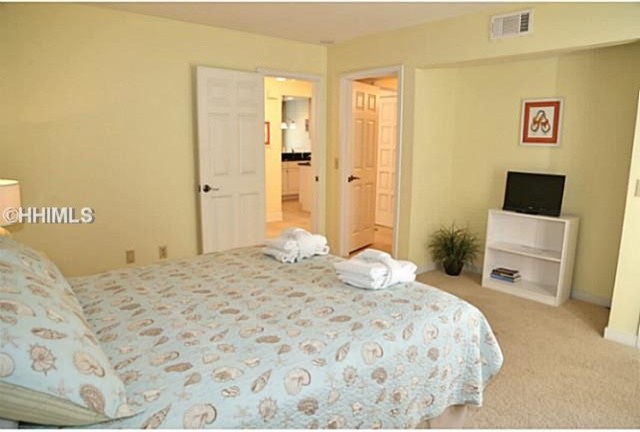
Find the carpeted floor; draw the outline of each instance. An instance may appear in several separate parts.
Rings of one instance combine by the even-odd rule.
[[[505,359],[502,370],[486,390],[483,409],[470,411],[465,427],[476,428],[640,428],[640,350],[606,340],[601,336],[608,320],[609,309],[572,299],[557,308],[482,288],[479,275],[467,274],[457,277],[448,276],[438,270],[418,275],[418,281],[440,288],[468,301],[480,309],[488,319],[501,345]]]

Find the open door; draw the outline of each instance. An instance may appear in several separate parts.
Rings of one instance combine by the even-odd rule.
[[[350,173],[347,179],[348,185],[349,207],[348,238],[349,252],[362,248],[374,243],[375,225],[376,182],[377,162],[378,106],[378,88],[373,86],[353,81],[352,86],[351,144],[349,150]]]
[[[262,74],[201,67],[197,67],[197,105],[201,225],[202,247],[204,253],[261,243],[265,237],[264,134],[263,78]]]
[[[397,97],[394,93],[386,95],[382,92],[379,96],[379,133],[377,147],[377,170],[376,205],[375,224],[391,228],[393,227],[395,206],[396,158],[397,124]]]

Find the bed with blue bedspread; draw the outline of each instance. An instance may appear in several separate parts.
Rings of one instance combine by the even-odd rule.
[[[423,419],[437,417],[452,405],[482,405],[483,390],[500,369],[503,357],[494,335],[483,314],[471,304],[435,288],[417,282],[402,284],[380,291],[363,290],[340,283],[331,265],[342,258],[331,256],[315,257],[296,264],[281,264],[263,255],[257,247],[241,249],[114,271],[69,280],[100,343],[126,387],[129,406],[139,414],[95,426],[106,428],[411,428]]]

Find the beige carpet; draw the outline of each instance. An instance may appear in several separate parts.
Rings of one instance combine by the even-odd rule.
[[[482,288],[479,275],[465,274],[459,277],[450,277],[439,271],[434,271],[417,276],[418,280],[452,293],[468,301],[483,311],[495,332],[504,353],[505,360],[502,370],[486,390],[483,409],[471,411],[464,427],[477,428],[640,428],[640,350],[605,340],[601,337],[608,320],[608,309],[572,299],[557,308]]]

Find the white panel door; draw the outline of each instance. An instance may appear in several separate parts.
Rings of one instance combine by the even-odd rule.
[[[350,174],[347,180],[349,185],[349,252],[354,251],[374,243],[375,221],[376,177],[377,165],[378,104],[378,88],[358,82],[352,82],[352,139],[349,148]]]
[[[393,226],[395,203],[396,161],[397,121],[397,97],[394,95],[387,96],[381,95],[379,98],[379,128],[377,158],[377,177],[375,224],[390,227]]]
[[[203,253],[262,243],[265,237],[264,140],[263,78],[261,74],[202,67],[197,67],[197,102],[201,227]]]

